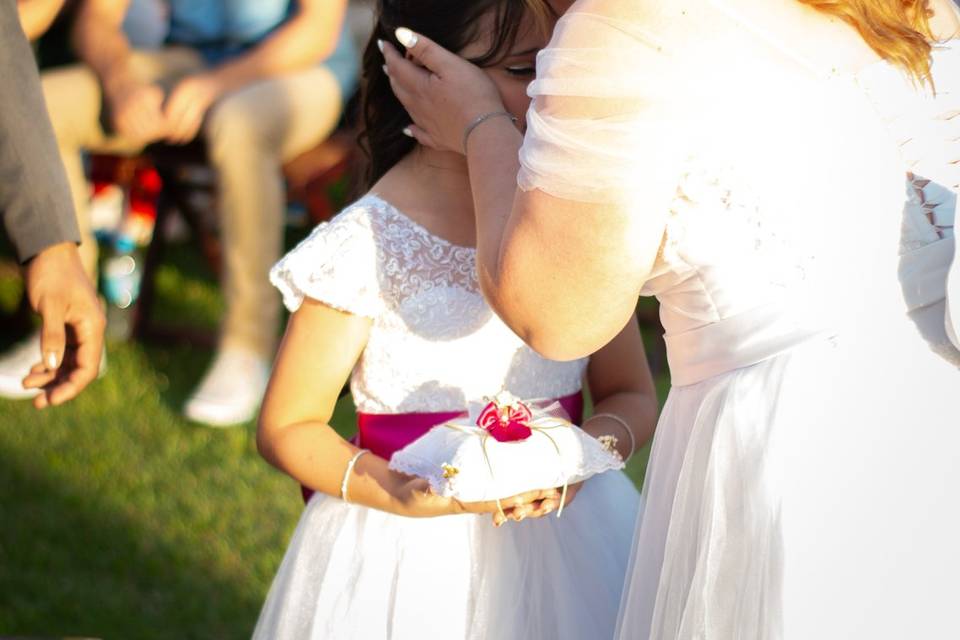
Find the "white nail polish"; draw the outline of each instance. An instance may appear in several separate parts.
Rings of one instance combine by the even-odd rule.
[[[418,41],[418,36],[408,28],[404,27],[396,28],[395,36],[401,44],[408,48],[414,47]]]
[[[389,72],[388,66],[384,64],[383,66],[382,64],[382,69],[385,75],[388,76],[390,75]]]
[[[383,40],[379,39],[377,39],[376,44],[380,52],[383,53],[384,51],[384,44]]]
[[[47,355],[47,365],[50,370],[57,369],[57,358],[55,353],[52,352]]]
[[[409,127],[405,127],[402,129],[402,133],[407,136],[412,138],[413,136],[412,129]]]

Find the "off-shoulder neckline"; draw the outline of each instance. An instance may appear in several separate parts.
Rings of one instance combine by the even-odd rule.
[[[369,200],[377,203],[402,220],[420,234],[426,236],[434,242],[455,250],[463,250],[471,252],[475,252],[477,248],[469,246],[455,243],[435,233],[409,216],[400,209],[375,192],[369,192],[360,199],[356,204],[360,204]]]

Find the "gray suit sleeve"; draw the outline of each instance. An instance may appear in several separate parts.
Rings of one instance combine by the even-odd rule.
[[[80,237],[69,187],[45,105],[33,54],[20,26],[15,1],[0,0],[0,215],[20,261],[25,262],[47,247],[61,242],[79,242]]]

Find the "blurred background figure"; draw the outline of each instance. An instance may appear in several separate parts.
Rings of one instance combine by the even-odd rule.
[[[51,26],[65,4],[65,0],[17,0],[17,9],[23,31],[28,40],[34,41],[46,32]]]
[[[135,154],[151,143],[182,145],[201,137],[218,180],[218,208],[223,244],[225,314],[213,363],[184,407],[188,418],[219,427],[242,423],[252,418],[265,388],[279,324],[280,302],[267,281],[267,272],[282,252],[285,203],[282,163],[322,141],[332,132],[355,85],[358,62],[352,41],[345,32],[346,0],[237,0],[229,3],[191,0],[82,0],[77,6],[72,42],[82,64],[46,71],[42,76],[44,92],[72,192],[82,238],[80,251],[87,274],[95,278],[97,271],[97,246],[91,231],[88,188],[81,155],[85,151]],[[23,389],[7,382],[21,379],[33,362],[24,355],[36,350],[37,336],[32,336],[0,358],[0,396],[20,397]],[[63,0],[29,0],[20,3],[21,19],[34,37],[47,28]]]

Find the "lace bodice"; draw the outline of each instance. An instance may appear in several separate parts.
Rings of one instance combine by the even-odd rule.
[[[463,410],[469,401],[493,395],[504,388],[519,397],[530,399],[562,397],[579,390],[587,361],[559,362],[545,360],[530,349],[496,316],[483,299],[475,272],[475,251],[439,238],[373,193],[352,204],[328,223],[323,223],[273,268],[270,280],[282,291],[286,306],[294,312],[306,296],[347,312],[372,318],[369,340],[351,376],[351,390],[358,410],[369,413],[428,412]]]

